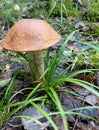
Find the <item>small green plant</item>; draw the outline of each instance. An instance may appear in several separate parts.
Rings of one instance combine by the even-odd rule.
[[[71,82],[74,81],[72,82],[76,81],[77,79],[76,79],[72,77],[76,77],[75,76],[82,73],[89,72],[89,73],[93,71],[95,69],[89,69],[81,70],[73,72],[68,75],[66,75],[66,74],[72,66],[72,65],[68,67],[60,73],[55,77],[54,73],[55,74],[56,73],[58,65],[61,61],[61,59],[63,56],[63,52],[65,48],[66,45],[71,38],[72,36],[76,31],[75,31],[69,35],[66,39],[62,46],[59,50],[57,54],[53,60],[52,60],[50,64],[48,64],[48,66],[46,70],[45,69],[45,74],[46,80],[44,84],[46,88],[47,85],[47,88],[51,86],[54,88],[58,86],[62,85],[63,81],[64,83],[66,79],[68,83],[69,81],[68,81],[69,79],[67,78],[70,78],[70,83]],[[98,49],[95,45],[87,44],[89,43],[79,41],[80,43],[88,45],[92,48],[97,49],[95,50],[99,51],[99,47]],[[80,81],[79,78],[78,80],[79,81],[74,83],[84,83],[84,81]],[[81,85],[81,86],[86,87],[86,85],[82,84]],[[92,91],[89,87],[87,89],[90,91]],[[99,96],[99,94],[95,91],[97,96]],[[89,85],[88,84],[90,83],[85,82],[85,84]],[[93,86],[95,85],[90,85]],[[93,90],[94,93],[94,88]],[[49,63],[48,61],[47,63]],[[71,78],[72,78],[73,78],[72,80]]]
[[[79,8],[78,5],[74,6],[74,2],[71,0],[68,1],[64,0],[58,1],[54,0],[50,0],[50,9],[48,17],[51,16],[57,16],[55,15],[59,16],[60,14],[61,19],[61,23],[63,21],[63,17],[67,17],[67,18],[71,16],[72,17],[76,17],[80,16],[82,12]]]
[[[45,75],[46,79],[44,85],[46,92],[51,98],[54,103],[57,107],[57,108],[61,115],[63,121],[64,127],[65,130],[68,130],[68,125],[66,117],[65,113],[66,114],[62,107],[62,106],[57,94],[56,88],[59,87],[61,91],[61,87],[59,86],[62,86],[64,82],[67,82],[75,84],[83,87],[95,94],[98,98],[99,96],[99,92],[95,90],[96,89],[94,88],[99,89],[98,87],[88,82],[78,79],[74,78],[79,74],[86,73],[93,73],[94,69],[88,69],[82,70],[71,72],[67,76],[67,73],[70,69],[72,66],[72,65],[68,67],[61,72],[56,76],[55,77],[56,70],[57,72],[58,65],[61,61],[61,59],[63,56],[63,52],[65,48],[65,47],[70,39],[71,39],[72,35],[76,32],[74,32],[70,34],[66,39],[62,46],[59,50],[56,56],[55,57],[48,66],[45,72]],[[95,48],[97,47],[93,46],[91,46]],[[47,63],[49,63],[48,61]]]
[[[84,42],[86,41],[79,41],[81,40],[77,41],[78,43],[82,44],[82,51],[79,53],[80,52],[76,53],[76,57],[74,61],[76,67],[77,66],[81,67],[85,66],[85,68],[90,68],[88,69],[94,68],[95,69],[99,69],[99,61],[98,63],[99,59],[99,51],[98,42],[94,40],[93,41],[92,43]]]
[[[14,84],[14,82],[16,75],[12,78],[12,80],[7,89],[5,93],[6,94],[1,93],[0,97],[2,97],[0,103],[0,128],[2,126],[4,122],[10,118],[10,116],[9,109],[11,108],[7,108],[7,105],[9,105],[11,96],[14,90],[13,88]],[[13,114],[14,114],[14,113],[13,112]]]
[[[12,118],[17,118],[17,116],[15,117],[15,113],[20,112],[18,111],[22,112],[20,111],[27,106],[29,104],[31,104],[31,102],[37,102],[43,100],[44,97],[45,99],[45,96],[37,96],[39,91],[41,90],[37,88],[39,88],[41,84],[38,84],[36,87],[32,88],[26,88],[29,89],[33,90],[26,96],[26,99],[25,96],[23,101],[13,101],[13,97],[14,98],[19,94],[21,93],[22,94],[24,90],[25,89],[18,90],[20,91],[15,91],[14,88],[14,84],[15,86],[14,82],[17,75],[17,74],[16,72],[12,79],[5,92],[5,95],[4,93],[0,93],[0,99],[1,97],[0,106],[0,128],[2,128],[2,125],[6,122],[11,120]],[[21,115],[20,117],[22,117]]]
[[[99,69],[99,52],[95,51],[96,52],[91,53],[89,59],[90,64],[96,69]]]
[[[91,0],[90,2],[86,0],[82,0],[85,2],[83,2],[85,6],[85,10],[86,10],[84,15],[87,17],[87,20],[91,21],[95,21],[94,22],[98,20],[99,18],[99,1],[95,0]]]
[[[24,18],[35,18],[33,17],[37,18],[47,16],[47,14],[45,10],[48,3],[46,0],[41,2],[42,1],[36,0],[32,0],[26,1],[28,0],[21,1],[23,0],[11,0],[7,1],[4,0],[0,1],[1,5],[0,6],[0,13],[1,19],[5,22],[2,22],[6,24],[5,25],[7,24],[11,26],[17,21]]]

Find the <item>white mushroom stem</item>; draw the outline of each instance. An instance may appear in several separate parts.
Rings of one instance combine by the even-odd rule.
[[[30,68],[32,76],[34,81],[39,81],[40,79],[40,78],[44,72],[44,60],[43,56],[42,51],[36,51],[34,52],[27,52],[27,58]]]

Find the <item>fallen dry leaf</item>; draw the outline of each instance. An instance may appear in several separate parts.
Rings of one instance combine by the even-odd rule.
[[[99,98],[96,96],[92,94],[87,96],[86,96],[85,100],[88,104],[93,105],[97,104],[99,102]]]

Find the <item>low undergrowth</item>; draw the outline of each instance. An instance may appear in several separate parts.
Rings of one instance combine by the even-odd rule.
[[[78,70],[72,71],[76,64],[72,64],[68,66],[63,70],[60,73],[56,74],[60,64],[62,60],[64,50],[65,50],[67,44],[71,39],[71,37],[78,31],[74,31],[76,32],[73,32],[67,37],[54,58],[49,60],[49,51],[46,58],[47,62],[45,71],[41,78],[43,78],[44,75],[46,78],[45,82],[39,83],[35,86],[34,85],[32,89],[30,86],[31,91],[27,94],[25,96],[24,100],[22,101],[17,102],[13,100],[12,99],[18,95],[23,93],[24,89],[19,91],[15,91],[14,88],[15,85],[14,82],[16,78],[17,74],[14,75],[4,94],[1,95],[0,110],[0,123],[1,128],[4,123],[12,118],[15,118],[24,117],[24,116],[25,115],[21,115],[17,114],[15,117],[16,114],[15,113],[17,113],[23,109],[28,105],[32,105],[38,109],[43,115],[51,124],[55,130],[59,130],[58,129],[56,125],[51,118],[51,115],[61,115],[62,121],[63,121],[64,129],[67,130],[69,129],[67,118],[66,114],[72,114],[81,116],[85,116],[87,118],[95,121],[97,122],[99,121],[91,117],[75,111],[79,110],[86,109],[99,108],[99,106],[88,106],[88,108],[87,107],[87,106],[69,110],[71,111],[65,111],[60,100],[58,93],[62,91],[66,92],[68,91],[65,89],[63,89],[64,85],[64,83],[70,83],[78,85],[85,88],[86,89],[98,97],[99,97],[99,90],[98,86],[95,85],[86,81],[77,78],[76,79],[77,75],[88,73],[91,74],[98,70],[98,68],[94,69],[90,68],[89,69],[87,68],[83,70]],[[37,103],[40,103],[46,106],[48,106],[51,104],[53,104],[52,108],[53,108],[55,108],[55,110],[53,109],[52,110],[51,114],[46,113]],[[91,45],[87,43],[86,44],[87,46],[91,46],[90,47],[98,52],[99,50],[95,45]],[[38,119],[41,117],[37,117],[37,119],[32,118],[27,116],[25,116],[27,118],[31,121],[32,120],[38,123]],[[75,95],[77,94],[69,91],[67,92]],[[39,97],[38,93],[42,93],[41,97],[40,95]],[[30,88],[26,88],[27,90]],[[83,42],[82,42],[83,44],[85,43]],[[47,96],[47,100],[46,98]]]

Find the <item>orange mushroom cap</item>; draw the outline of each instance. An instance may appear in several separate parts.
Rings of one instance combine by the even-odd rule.
[[[61,38],[60,34],[57,33],[48,23],[43,20],[37,19],[23,19],[19,21],[14,24],[8,32],[6,36],[3,40],[2,43],[2,47],[6,49],[18,52],[19,52],[36,51],[44,49],[54,45],[55,44],[60,40],[61,40]]]

